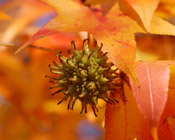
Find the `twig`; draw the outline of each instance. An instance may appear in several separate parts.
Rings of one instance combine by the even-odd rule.
[[[36,49],[50,52],[59,53],[60,51],[55,49],[47,48],[38,46],[30,45],[27,47],[34,49]],[[0,46],[4,46],[9,47],[19,48],[20,47],[13,44],[0,43]]]

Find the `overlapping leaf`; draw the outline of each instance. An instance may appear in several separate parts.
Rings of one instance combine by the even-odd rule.
[[[133,88],[133,93],[135,97],[137,104],[144,117],[150,121],[152,125],[157,125],[164,110],[166,103],[168,95],[169,73],[170,75],[169,67],[168,65],[159,63],[149,62],[138,62],[135,67],[136,67],[136,70],[140,85],[140,87],[136,86],[133,82],[131,82],[132,90]]]
[[[52,0],[42,0],[45,2],[53,8],[54,8],[59,15],[50,21],[23,46],[18,51],[24,48],[32,42],[40,38],[41,37],[50,35],[55,33],[66,32],[71,32],[86,31],[94,35],[98,42],[103,44],[103,51],[109,53],[108,56],[114,64],[125,72],[130,76],[136,81],[136,77],[133,65],[135,58],[135,50],[136,44],[134,38],[134,33],[142,30],[136,23],[121,12],[120,11],[117,4],[111,10],[108,15],[104,17],[99,9],[96,9],[93,13],[89,8],[72,1],[68,1],[64,0],[60,1]],[[65,7],[61,6],[63,5],[68,5]]]
[[[171,71],[170,75],[169,90],[168,95],[168,99],[165,110],[166,115],[170,116],[175,117],[175,101],[174,103],[175,97],[175,65],[170,65],[170,73]]]
[[[151,23],[150,32],[153,34],[167,35],[171,35],[175,36],[175,26],[164,20],[156,16],[153,16]]]
[[[175,116],[175,101],[174,103],[175,97],[175,83],[174,85],[175,81],[175,67],[174,65],[170,65],[170,76],[169,85],[168,98],[165,108],[164,112],[161,118],[158,131],[159,137],[160,140],[166,140],[164,139],[173,140],[175,139],[175,130],[174,132],[175,122],[174,120]]]
[[[118,93],[115,94],[115,99],[116,99],[120,102],[114,106],[112,105],[107,104],[105,120],[105,140],[134,140],[134,138],[137,138],[139,140],[152,140],[152,137],[150,132],[151,130],[150,126],[148,121],[144,119],[138,108],[132,92],[130,88],[125,84],[124,85],[124,93],[122,93],[120,94],[125,94],[126,100],[127,100],[125,105],[125,103],[123,103],[121,96],[116,95],[120,93]]]
[[[113,5],[106,15],[104,16],[101,9],[96,9],[92,10],[87,7],[80,4],[72,0],[68,1],[64,0],[60,1],[54,0],[41,0],[45,3],[52,7],[58,14],[58,16],[54,18],[50,21],[43,27],[27,42],[20,48],[17,52],[24,48],[34,41],[39,39],[39,38],[62,32],[73,32],[86,31],[92,34],[97,40],[99,44],[103,43],[104,46],[102,50],[105,52],[108,52],[108,57],[117,67],[121,69],[131,77],[134,81],[138,81],[137,80],[135,72],[133,65],[135,60],[135,53],[136,49],[135,36],[134,34],[138,32],[145,32],[141,28],[135,21],[128,17],[119,10],[119,7],[117,2]],[[161,20],[153,18],[151,25],[151,32],[157,34],[164,34],[175,35],[173,30],[175,27]],[[62,5],[68,5],[65,7]],[[165,29],[166,26],[166,31]]]
[[[158,5],[160,0],[126,0],[132,7],[137,13],[141,19],[144,26],[148,32],[150,32],[150,28],[151,22],[154,12]]]
[[[147,32],[151,33],[151,34],[158,34],[158,35],[172,35],[175,36],[175,26],[166,21],[166,20],[164,20],[154,14],[153,14],[154,12],[153,12],[154,10],[152,9],[152,6],[149,7],[147,7],[147,9],[145,10],[145,13],[146,11],[153,11],[151,12],[152,14],[151,15],[149,15],[149,12],[147,12],[148,15],[149,16],[149,18],[145,18],[145,20],[147,23],[144,24],[147,24],[148,27],[147,28],[145,27],[146,25],[143,26],[144,27],[147,29]],[[145,9],[143,8],[144,7],[144,3],[148,6],[150,4],[150,1],[148,1],[148,4],[147,1],[144,1],[144,2],[142,0],[137,3],[136,1],[135,2],[130,0],[128,0],[131,3],[130,5],[127,1],[127,0],[122,0],[120,1],[120,6],[123,12],[125,13],[133,19],[138,22],[137,22],[140,26],[142,26],[142,23],[143,21],[140,20],[139,16],[138,16],[138,13],[135,10],[133,10],[133,7],[132,7],[133,5],[132,5],[133,2],[134,4],[139,4],[137,6],[140,7],[141,9]],[[143,14],[144,10],[142,12],[139,12]],[[144,16],[146,16],[146,14]],[[149,28],[149,30],[147,28]],[[142,1],[142,2],[141,1]],[[147,19],[147,20],[146,20]]]

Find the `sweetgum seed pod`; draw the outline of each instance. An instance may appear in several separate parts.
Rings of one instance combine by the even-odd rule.
[[[84,40],[83,45],[83,50],[78,51],[75,46],[75,42],[73,40],[71,43],[73,49],[73,53],[67,58],[61,55],[61,52],[57,55],[60,61],[61,65],[56,63],[54,60],[54,66],[49,66],[51,72],[57,75],[57,78],[51,78],[53,83],[57,84],[55,86],[50,88],[50,89],[55,88],[60,88],[56,92],[51,95],[54,95],[63,92],[64,96],[61,101],[58,102],[58,104],[62,103],[64,100],[69,99],[69,101],[67,109],[73,109],[76,100],[80,100],[82,106],[81,109],[80,114],[84,113],[83,112],[87,113],[87,107],[88,103],[91,106],[95,116],[97,116],[96,111],[99,112],[97,107],[101,108],[100,107],[98,103],[98,99],[101,99],[108,103],[113,104],[115,104],[116,100],[110,97],[110,92],[111,92],[115,89],[116,83],[113,81],[117,78],[115,77],[119,77],[117,73],[116,75],[116,70],[112,70],[111,68],[113,64],[109,62],[107,62],[107,53],[105,53],[101,52],[102,47],[102,43],[100,48],[96,46],[93,50],[89,50],[89,44],[88,40]]]

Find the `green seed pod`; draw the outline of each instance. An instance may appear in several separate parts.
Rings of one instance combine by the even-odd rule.
[[[89,40],[84,40],[83,45],[83,50],[78,51],[76,48],[74,41],[71,42],[73,50],[73,53],[67,58],[61,55],[61,53],[57,55],[60,60],[61,65],[59,65],[55,62],[54,61],[54,66],[50,66],[50,68],[51,72],[59,76],[56,78],[52,78],[52,80],[55,85],[55,86],[50,88],[50,89],[55,88],[59,88],[59,90],[52,94],[54,95],[58,93],[63,92],[64,96],[62,100],[57,104],[59,104],[63,101],[69,98],[68,110],[73,108],[76,101],[76,100],[80,100],[82,105],[81,111],[80,114],[84,112],[83,111],[87,112],[87,104],[89,104],[92,108],[95,115],[96,117],[96,111],[98,111],[98,99],[101,99],[111,104],[115,104],[116,100],[111,98],[109,94],[115,89],[115,84],[114,80],[118,77],[119,77],[115,70],[110,69],[113,65],[113,64],[109,62],[107,62],[107,57],[105,52],[105,54],[101,52],[102,46],[100,48],[96,47],[92,50],[89,50],[88,41]]]

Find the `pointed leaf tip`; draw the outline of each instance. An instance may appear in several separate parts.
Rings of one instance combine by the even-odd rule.
[[[135,98],[139,108],[141,112],[148,121],[154,126],[156,126],[157,125],[164,110],[165,105],[167,101],[168,93],[168,88],[170,73],[169,66],[166,64],[159,63],[155,62],[139,62],[135,64],[136,70],[136,71],[140,84],[140,88],[138,88],[131,80],[131,85],[133,92]]]

